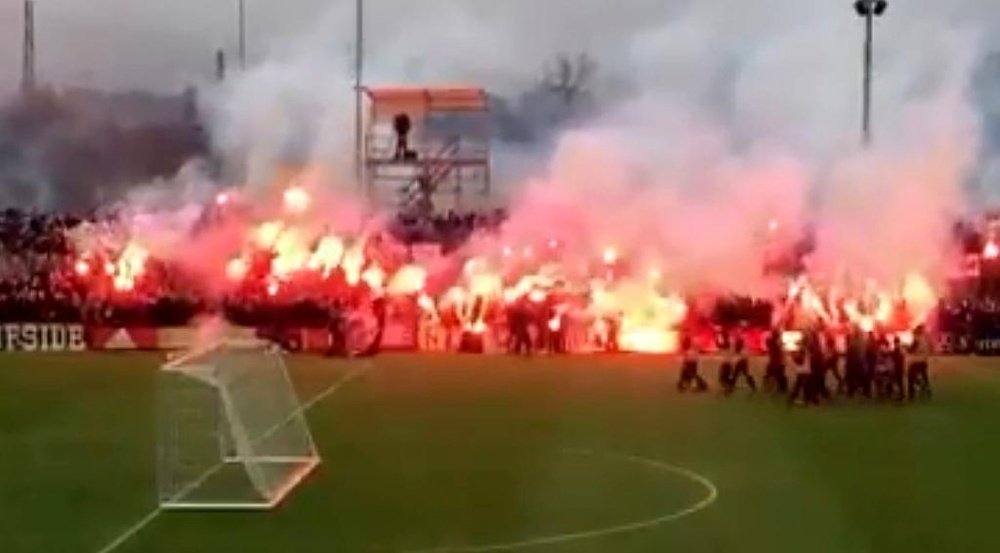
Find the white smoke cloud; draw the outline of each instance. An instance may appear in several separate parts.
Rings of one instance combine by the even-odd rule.
[[[559,140],[547,168],[531,178],[497,184],[515,199],[508,241],[574,229],[582,258],[611,242],[665,266],[678,287],[722,287],[748,291],[760,288],[759,235],[772,219],[791,229],[814,223],[821,239],[815,266],[829,273],[845,269],[893,281],[912,269],[940,274],[950,217],[963,209],[962,186],[972,173],[979,146],[976,111],[965,96],[971,74],[982,54],[997,45],[1000,4],[971,0],[890,2],[889,12],[876,23],[875,148],[866,154],[859,150],[862,24],[848,2],[747,0],[735,5],[719,0],[611,3],[604,0],[565,0],[496,2],[445,0],[367,1],[367,83],[473,83],[510,96],[536,85],[544,63],[558,53],[586,51],[600,64],[592,89],[600,109],[594,118],[579,122]],[[254,67],[211,95],[212,137],[227,166],[226,177],[262,187],[290,165],[311,166],[342,192],[356,189],[351,179],[353,116],[351,53],[353,2],[340,0],[321,13],[315,3],[250,3],[252,20],[272,19],[285,35],[254,35]],[[525,164],[521,151],[500,146],[498,166]],[[194,14],[193,0],[182,0],[170,6]],[[135,29],[150,21],[133,6]],[[88,3],[88,11],[112,6],[111,0]],[[177,43],[162,55],[177,55]],[[150,34],[151,44],[167,38]]]

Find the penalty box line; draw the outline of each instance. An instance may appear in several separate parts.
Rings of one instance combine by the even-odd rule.
[[[325,389],[314,396],[308,401],[297,409],[295,414],[305,413],[332,395],[345,385],[353,381],[373,368],[373,362],[369,360],[361,367],[355,369],[338,379]],[[97,553],[110,553],[116,550],[154,521],[164,511],[158,507],[148,513],[106,545],[97,551]],[[211,469],[209,473],[213,472],[218,469]]]

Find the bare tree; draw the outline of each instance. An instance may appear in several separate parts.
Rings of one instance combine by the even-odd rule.
[[[559,54],[545,69],[543,77],[543,86],[551,92],[555,93],[568,105],[572,105],[585,90],[597,67],[596,61],[586,53],[582,52],[575,55]]]

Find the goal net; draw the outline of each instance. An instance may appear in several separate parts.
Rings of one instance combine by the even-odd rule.
[[[300,403],[290,381],[281,354],[261,346],[238,348],[218,344],[210,349],[189,353],[164,365],[158,374],[158,493],[161,507],[168,509],[267,509],[275,506],[319,464],[319,459]]]

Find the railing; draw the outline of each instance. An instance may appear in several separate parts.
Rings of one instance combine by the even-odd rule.
[[[396,137],[390,133],[379,133],[374,135],[368,134],[366,142],[366,156],[370,163],[386,164],[393,163],[420,162],[430,159],[436,159],[442,156],[446,149],[451,157],[456,160],[487,162],[489,157],[489,143],[454,137],[445,140],[435,139],[418,140],[411,148],[416,154],[416,160],[400,160],[395,157],[396,149]]]
[[[402,198],[400,202],[404,205],[412,204],[423,195],[428,197],[434,195],[440,182],[454,169],[456,156],[461,147],[461,141],[458,137],[454,137],[443,144],[433,156],[422,158],[421,163],[421,170],[418,176],[401,189]],[[428,188],[425,192],[422,188],[422,182],[426,183]]]

